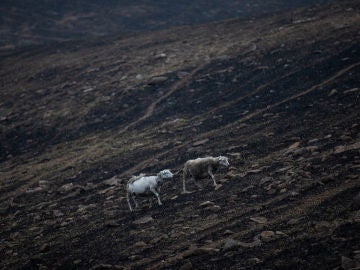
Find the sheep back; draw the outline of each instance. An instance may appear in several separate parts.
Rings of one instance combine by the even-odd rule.
[[[197,178],[204,177],[208,176],[208,166],[210,165],[213,169],[214,173],[218,168],[219,166],[219,162],[217,158],[211,157],[206,157],[204,158],[198,158],[193,160],[189,160],[185,163],[184,170],[184,174],[190,174],[194,177]]]

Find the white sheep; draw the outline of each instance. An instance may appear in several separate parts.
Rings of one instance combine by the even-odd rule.
[[[158,184],[164,180],[165,179],[170,179],[174,176],[173,175],[170,170],[162,170],[155,176],[145,176],[145,174],[141,174],[138,176],[134,176],[130,178],[127,184],[127,200],[129,207],[130,211],[133,211],[130,201],[130,197],[132,198],[136,206],[138,208],[138,204],[136,200],[135,201],[136,194],[142,194],[146,193],[151,192],[157,197],[159,206],[160,205],[162,205],[160,198],[158,187]]]
[[[185,181],[188,176],[191,176],[196,185],[196,180],[210,176],[212,179],[215,187],[217,184],[214,175],[220,165],[221,166],[228,167],[229,165],[228,158],[223,156],[217,157],[211,157],[199,158],[192,160],[188,160],[185,164],[183,170],[183,193],[188,193],[185,186]]]

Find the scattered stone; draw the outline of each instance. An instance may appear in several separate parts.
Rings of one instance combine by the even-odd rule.
[[[225,242],[223,248],[222,247],[223,251],[225,251],[230,250],[236,247],[239,247],[240,245],[240,241],[235,240],[231,238],[228,238]]]
[[[59,192],[62,193],[66,193],[78,188],[80,187],[76,185],[75,185],[72,183],[67,183],[69,184],[65,184],[58,189]]]
[[[255,188],[255,186],[254,185],[250,185],[246,187],[241,190],[241,192],[246,192],[251,189]]]
[[[223,251],[229,250],[237,247],[252,248],[258,246],[260,246],[262,243],[258,236],[254,236],[254,241],[249,243],[238,241],[231,238],[228,238],[225,242],[223,247]]]
[[[141,248],[147,246],[147,244],[145,242],[141,241],[137,242],[132,246],[135,248]]]
[[[255,257],[253,258],[248,259],[248,262],[252,264],[257,264],[263,262],[258,258]]]
[[[149,243],[151,244],[155,244],[159,242],[164,239],[168,239],[169,238],[167,234],[162,234],[158,237],[152,239],[152,241],[151,239]]]
[[[53,210],[53,215],[56,217],[60,217],[65,215],[59,210]]]
[[[215,205],[215,203],[210,201],[206,201],[202,203],[198,206],[202,207],[206,207],[213,206]]]
[[[234,234],[234,232],[230,230],[226,230],[223,234],[224,235],[230,235]]]
[[[213,212],[219,212],[221,209],[221,207],[217,205],[213,205],[215,206],[210,206],[205,209],[207,209]]]
[[[105,222],[105,226],[110,227],[118,227],[122,225],[114,221],[107,221],[109,222]]]
[[[134,221],[133,223],[136,224],[145,224],[154,220],[151,216],[147,216],[143,217]]]
[[[208,142],[210,140],[208,139],[202,139],[204,140],[200,140],[193,143],[192,146],[195,147],[202,145]]]
[[[40,252],[44,252],[48,250],[49,250],[49,244],[45,243],[42,245],[41,246],[39,250]]]
[[[300,142],[296,142],[292,144],[287,148],[290,150],[295,149],[299,147],[301,143]]]
[[[332,89],[330,93],[327,95],[330,97],[337,94],[339,92],[335,89]]]
[[[162,53],[155,55],[154,58],[155,59],[157,60],[166,58],[168,56],[164,53]]]
[[[74,260],[73,263],[76,265],[80,264],[82,261],[81,259],[76,259],[78,260]]]
[[[105,269],[120,270],[127,269],[122,266],[118,265],[104,264],[98,264],[91,268],[91,270],[101,270]],[[139,255],[135,255],[133,256],[137,256]]]
[[[275,233],[272,231],[264,231],[260,233],[261,240],[265,242],[269,242],[273,240],[275,237]]]
[[[360,263],[357,263],[356,260],[354,260],[344,256],[342,256],[341,259],[341,265],[344,270],[346,270],[359,269],[360,265]]]
[[[255,222],[260,224],[264,224],[268,222],[267,218],[265,217],[261,217],[262,216],[258,217],[252,217],[249,219]]]
[[[259,183],[260,187],[261,186],[266,183],[268,182],[272,182],[273,180],[273,178],[271,177],[265,177],[261,179]]]
[[[193,266],[191,262],[188,262],[186,263],[179,268],[179,270],[189,270],[193,269]]]
[[[183,253],[183,257],[185,258],[189,257],[194,256],[205,254],[214,254],[220,251],[219,250],[219,249],[212,248],[206,247],[199,247],[201,248],[194,247],[190,247],[188,250]]]
[[[144,78],[142,74],[137,74],[136,77],[137,80],[142,80]]]
[[[355,143],[350,145],[345,145],[337,146],[335,147],[334,152],[335,154],[339,154],[344,152],[347,151],[360,149],[360,142]]]
[[[106,185],[111,186],[118,186],[120,183],[120,179],[119,179],[115,176],[111,178],[107,180],[106,179],[103,183]]]
[[[300,223],[302,219],[300,218],[292,218],[294,219],[290,219],[287,223],[289,225],[295,225]]]
[[[275,234],[279,236],[285,237],[288,236],[286,233],[280,231],[276,231]]]
[[[154,77],[149,80],[148,83],[150,85],[154,85],[159,84],[167,80],[169,78],[165,76],[157,76],[159,77]]]
[[[191,73],[188,72],[181,71],[177,72],[177,76],[180,80],[181,79],[189,75]]]
[[[355,209],[360,209],[360,191],[353,199],[352,205],[353,205]]]

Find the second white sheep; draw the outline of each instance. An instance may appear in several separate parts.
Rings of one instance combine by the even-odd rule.
[[[145,174],[140,174],[139,176],[135,176],[130,179],[127,184],[127,200],[130,211],[133,211],[133,209],[130,202],[130,197],[132,198],[136,206],[138,208],[138,204],[135,198],[137,194],[142,194],[146,193],[151,192],[157,197],[159,206],[160,205],[162,205],[158,191],[158,184],[164,180],[165,179],[169,179],[173,178],[173,175],[170,170],[162,170],[155,176],[145,176]]]

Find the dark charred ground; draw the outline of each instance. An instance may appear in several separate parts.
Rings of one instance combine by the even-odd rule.
[[[1,60],[1,142],[1,243],[0,258],[2,269],[193,269],[350,269],[359,263],[359,173],[360,168],[359,39],[359,4],[354,1],[340,1],[327,6],[316,7],[250,21],[234,20],[209,25],[176,28],[122,39],[109,39],[98,42],[65,43],[56,47],[35,47],[30,50],[13,52]],[[219,183],[216,191],[206,179],[201,192],[189,182],[192,194],[182,195],[180,176],[164,184],[161,192],[164,205],[159,207],[153,198],[143,199],[139,211],[130,214],[127,208],[124,189],[128,176],[142,172],[154,173],[165,167],[177,171],[188,158],[220,154],[230,156],[231,168],[216,175]]]
[[[192,1],[188,0],[170,1],[157,1],[139,0],[135,1],[121,0],[65,0],[61,1],[51,0],[39,0],[35,2],[27,0],[18,1],[8,0],[2,0],[0,7],[0,50],[47,43],[52,43],[77,39],[84,39],[97,38],[108,35],[127,35],[134,32],[168,28],[172,26],[189,25],[204,23],[232,18],[251,18],[304,6],[323,3],[330,0],[295,0],[291,1],[281,0],[270,0],[266,1],[254,0],[215,0],[211,1],[203,0]]]

